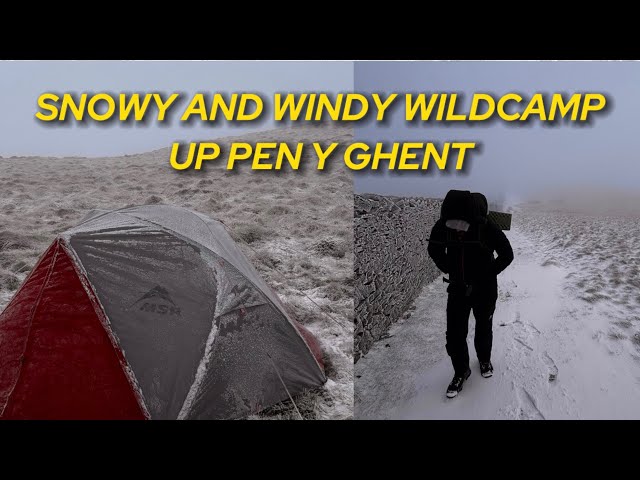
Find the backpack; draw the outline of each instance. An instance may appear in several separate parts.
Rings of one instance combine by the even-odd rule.
[[[486,197],[481,193],[475,192],[471,194],[473,199],[473,210],[474,220],[478,225],[478,240],[482,249],[490,250],[486,241],[489,218],[488,202]],[[491,249],[491,255],[493,255],[493,251]]]
[[[488,202],[486,198],[482,193],[475,192],[471,193],[473,204],[473,214],[475,222],[483,224],[487,222],[488,212]]]

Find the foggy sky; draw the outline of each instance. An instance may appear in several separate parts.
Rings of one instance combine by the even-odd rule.
[[[474,92],[490,93],[498,96],[514,91],[529,99],[534,93],[570,93],[599,92],[607,95],[608,113],[594,115],[594,122],[588,127],[562,124],[553,127],[535,122],[525,125],[506,124],[502,122],[476,122],[475,126],[434,124],[406,126],[402,107],[396,111],[389,125],[383,126],[370,122],[356,127],[356,138],[368,141],[477,141],[483,144],[481,154],[473,153],[465,175],[453,174],[408,172],[397,175],[385,173],[355,175],[355,191],[397,195],[442,196],[451,188],[479,190],[494,198],[518,197],[550,188],[578,186],[637,190],[640,177],[640,62],[470,62],[356,62],[353,89],[362,92],[412,92],[416,93],[457,92],[469,99]]]
[[[221,122],[208,127],[197,122],[190,126],[179,125],[177,120],[170,125],[153,123],[128,125],[112,122],[99,125],[94,122],[79,126],[74,121],[67,125],[40,122],[35,119],[38,95],[45,92],[144,93],[157,91],[166,93],[181,92],[186,94],[222,92],[230,93],[244,91],[266,95],[265,104],[275,92],[318,91],[328,92],[349,91],[353,89],[353,62],[335,62],[177,61],[0,61],[0,155],[85,156],[102,156],[138,153],[168,147],[175,141],[205,140],[275,127],[274,123],[246,123],[240,127]]]

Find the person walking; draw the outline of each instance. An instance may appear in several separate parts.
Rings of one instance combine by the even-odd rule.
[[[454,367],[454,376],[445,394],[450,398],[457,396],[470,374],[467,340],[469,316],[472,309],[476,322],[474,344],[482,376],[486,378],[493,376],[493,366],[491,362],[492,339],[492,321],[498,295],[497,286],[497,276],[513,262],[513,250],[504,232],[488,218],[488,203],[484,195],[467,191],[450,190],[442,205],[441,217],[432,228],[427,252],[440,270],[449,277],[447,309],[446,349]]]

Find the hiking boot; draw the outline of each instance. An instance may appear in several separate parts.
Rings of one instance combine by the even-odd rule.
[[[446,394],[447,398],[454,398],[462,390],[464,381],[468,379],[471,373],[471,369],[468,369],[463,376],[455,376],[448,387]]]
[[[487,378],[492,377],[493,373],[493,367],[491,363],[492,362],[480,362],[480,368],[481,376],[485,378]]]

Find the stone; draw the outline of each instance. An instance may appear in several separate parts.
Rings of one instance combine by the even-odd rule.
[[[354,300],[356,336],[354,340],[354,357],[356,361],[367,353],[374,342],[387,334],[389,326],[401,318],[418,294],[424,284],[437,278],[441,274],[427,255],[428,236],[433,225],[440,215],[441,200],[418,197],[405,198],[365,194],[354,196],[354,271],[356,296]]]

